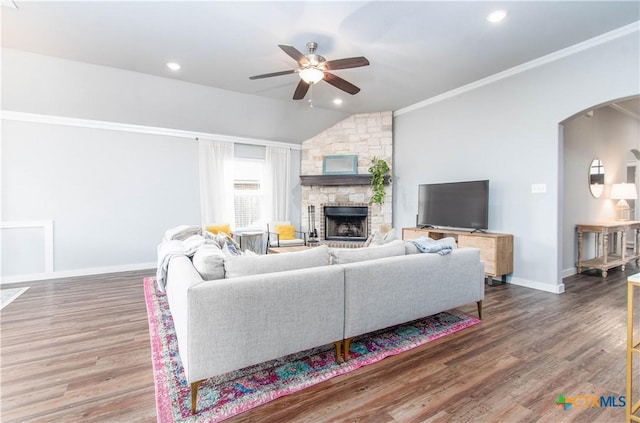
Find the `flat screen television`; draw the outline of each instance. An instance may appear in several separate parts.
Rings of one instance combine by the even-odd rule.
[[[488,214],[489,184],[488,180],[430,184],[419,184],[418,200],[419,204],[417,222],[418,227],[447,227],[463,229],[488,230]]]

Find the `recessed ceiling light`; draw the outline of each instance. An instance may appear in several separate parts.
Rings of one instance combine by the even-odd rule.
[[[181,68],[181,67],[178,63],[172,62],[170,62],[165,65],[171,70],[174,71],[180,70]]]
[[[337,98],[333,100],[333,103],[336,105],[341,105],[343,102],[343,100],[339,98]]]
[[[486,19],[490,22],[493,23],[498,23],[502,21],[507,15],[507,11],[503,10],[496,10],[488,15]]]

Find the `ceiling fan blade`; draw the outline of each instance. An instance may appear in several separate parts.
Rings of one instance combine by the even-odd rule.
[[[293,96],[294,101],[295,100],[300,100],[304,98],[309,88],[311,86],[301,79],[297,86]]]
[[[284,52],[295,60],[301,65],[303,65],[308,64],[308,60],[304,54],[303,54],[293,46],[283,45],[278,45]]]
[[[368,60],[364,57],[355,57],[351,58],[348,58],[328,61],[323,63],[327,70],[334,70],[352,68],[357,67],[366,66],[370,64]]]
[[[252,80],[265,78],[283,75],[295,73],[297,71],[292,69],[293,70],[289,70],[258,75],[256,75],[248,78]]]
[[[335,87],[340,89],[348,93],[353,95],[357,94],[360,90],[360,88],[341,78],[329,72],[325,72],[324,80]]]

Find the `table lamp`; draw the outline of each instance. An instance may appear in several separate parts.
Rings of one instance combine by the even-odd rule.
[[[634,183],[622,183],[618,184],[612,184],[610,199],[615,199],[619,200],[615,208],[616,217],[615,220],[620,221],[628,221],[630,218],[630,208],[626,200],[638,198],[636,186]]]

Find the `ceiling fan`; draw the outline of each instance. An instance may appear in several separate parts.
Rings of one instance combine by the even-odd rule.
[[[306,56],[293,46],[283,45],[278,45],[284,52],[298,62],[300,68],[252,76],[248,79],[252,80],[297,73],[300,75],[300,80],[295,90],[293,97],[294,100],[299,100],[304,98],[310,86],[322,80],[327,82],[335,87],[353,95],[359,92],[360,88],[341,78],[330,72],[331,71],[365,66],[369,65],[369,61],[364,57],[357,57],[333,60],[328,61],[323,57],[315,53],[317,48],[317,43],[309,41],[306,45],[309,52]]]

